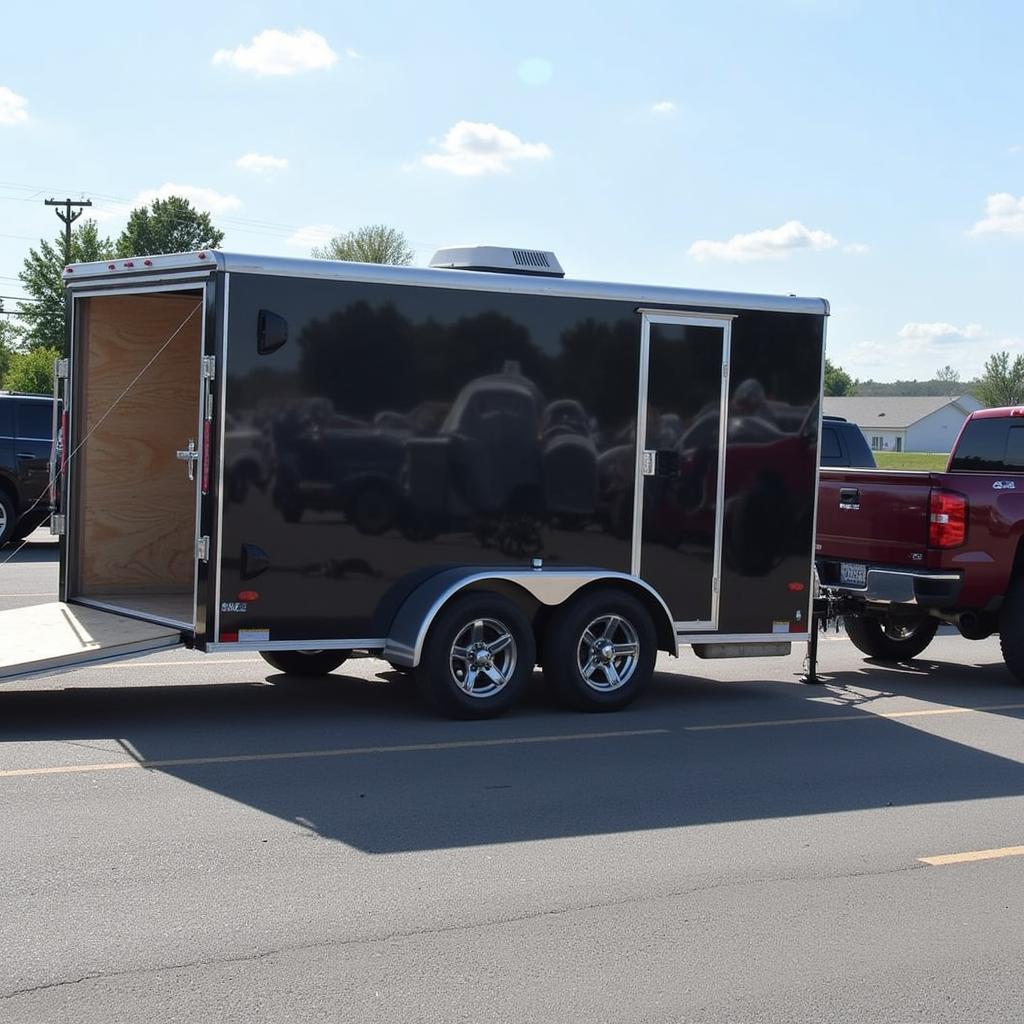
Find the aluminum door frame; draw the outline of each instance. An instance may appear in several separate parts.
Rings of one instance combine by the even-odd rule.
[[[731,326],[736,314],[691,313],[653,309],[637,309],[641,316],[640,356],[636,433],[636,456],[634,474],[634,493],[631,574],[642,580],[642,563],[644,481],[643,466],[646,437],[649,382],[650,328],[653,324],[718,328],[722,333],[722,367],[719,410],[720,422],[711,602],[711,616],[709,620],[673,621],[677,634],[696,631],[717,631],[719,618],[724,520],[724,509],[731,337]]]
[[[76,396],[76,370],[79,353],[77,305],[82,299],[109,296],[145,295],[181,291],[200,291],[199,399],[196,443],[201,456],[196,464],[195,485],[195,529],[193,539],[193,574],[192,621],[188,624],[97,601],[70,592],[72,583],[76,576],[79,554],[77,540],[72,536],[70,500],[75,493],[72,483],[76,460],[65,454],[67,460],[61,482],[64,492],[62,508],[67,522],[62,543],[66,556],[59,593],[61,599],[146,620],[184,628],[195,637],[198,630],[198,612],[202,494],[203,425],[208,382],[203,372],[203,357],[206,351],[208,302],[212,283],[207,273],[202,276],[149,285],[142,283],[128,287],[103,287],[71,289],[69,373],[65,386],[65,411],[69,413]],[[86,438],[76,442],[73,454],[85,443]]]

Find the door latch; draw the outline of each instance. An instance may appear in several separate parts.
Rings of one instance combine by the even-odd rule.
[[[189,439],[187,450],[177,450],[176,455],[177,460],[185,461],[187,465],[187,473],[189,481],[194,481],[195,477],[195,468],[199,458],[199,453],[194,439]]]

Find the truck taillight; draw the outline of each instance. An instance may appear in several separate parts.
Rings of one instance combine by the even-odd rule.
[[[935,548],[952,548],[963,544],[966,538],[968,505],[967,499],[964,495],[948,490],[934,489],[930,492],[929,503],[929,546]]]

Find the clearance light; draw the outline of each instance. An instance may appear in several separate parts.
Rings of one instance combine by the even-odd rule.
[[[202,260],[207,258],[207,253],[204,251],[197,254],[197,258]]]
[[[259,599],[259,592],[252,590],[243,590],[238,593],[237,597],[238,601],[248,603]]]
[[[795,581],[787,583],[787,589],[791,592],[800,593],[806,588],[803,582]]]
[[[143,261],[143,262],[145,266],[152,266],[153,264],[152,260],[151,259],[147,259]]]
[[[114,263],[109,263],[108,266],[108,270],[115,270],[116,268],[116,264]]]
[[[75,269],[71,266],[66,266],[64,272],[67,273],[73,273]]]
[[[130,261],[125,261],[123,265],[126,268],[133,268],[134,266],[134,262],[129,260]]]
[[[951,491],[936,488],[930,492],[929,503],[929,529],[928,542],[930,547],[944,549],[957,547],[963,544],[966,538],[968,505],[967,499],[964,495]]]
[[[220,642],[238,642],[238,632],[221,632],[220,637]]]

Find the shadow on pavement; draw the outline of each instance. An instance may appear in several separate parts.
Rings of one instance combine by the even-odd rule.
[[[856,695],[859,688],[961,705],[1024,702],[1024,694],[999,664],[971,669],[981,681],[977,687],[954,681],[964,668],[930,661],[927,673],[843,672],[824,689],[748,678],[726,683],[660,673],[648,694],[633,707],[616,715],[586,715],[555,710],[536,686],[525,708],[500,720],[473,723],[440,721],[414,701],[393,672],[366,679],[338,674],[313,683],[273,674],[266,679],[255,665],[253,682],[130,688],[98,687],[0,693],[0,741],[23,742],[118,738],[126,750],[144,760],[497,740],[495,745],[152,768],[372,854],[447,848],[1018,795],[1024,793],[1024,765],[861,710],[880,698]],[[819,724],[691,731],[691,726],[802,718],[832,719]],[[536,743],[522,739],[666,729],[667,732]],[[134,772],[83,776],[92,784],[126,785]],[[18,785],[51,784],[25,777]]]

